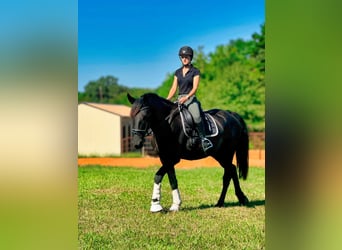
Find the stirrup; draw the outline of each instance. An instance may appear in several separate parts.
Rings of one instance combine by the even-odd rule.
[[[206,138],[202,138],[202,147],[204,152],[205,152],[211,148],[213,147],[213,146],[212,142],[208,139]]]

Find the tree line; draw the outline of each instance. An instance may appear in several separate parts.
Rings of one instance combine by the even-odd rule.
[[[203,47],[195,48],[193,64],[201,70],[201,79],[200,86],[196,94],[204,110],[216,108],[234,111],[238,113],[245,119],[250,131],[264,131],[265,125],[265,25],[260,25],[260,31],[253,34],[249,40],[238,39],[232,40],[227,45],[218,45],[214,51],[207,54],[203,52]],[[111,76],[100,77],[98,80],[90,81],[85,87],[85,92],[78,92],[78,102],[94,102],[130,105],[126,97],[127,91],[134,96],[140,96],[145,93],[149,92],[153,92],[163,97],[166,97],[173,81],[173,73],[167,75],[165,79],[158,88],[154,89],[142,88],[129,88],[118,83],[118,78]]]

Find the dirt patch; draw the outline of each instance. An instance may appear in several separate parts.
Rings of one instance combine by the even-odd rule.
[[[161,166],[161,162],[160,162],[159,158],[151,157],[145,157],[141,158],[78,158],[78,166],[92,165],[113,166],[145,167]],[[207,167],[220,167],[219,163],[212,157],[208,157],[203,159],[197,160],[181,160],[176,166],[176,168],[186,168]],[[250,150],[249,155],[250,155],[249,162],[250,167],[265,167],[265,154],[264,150]]]

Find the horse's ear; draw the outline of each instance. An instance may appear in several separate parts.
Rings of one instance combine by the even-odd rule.
[[[127,97],[130,103],[133,104],[134,103],[136,99],[129,94],[130,93],[127,93]]]

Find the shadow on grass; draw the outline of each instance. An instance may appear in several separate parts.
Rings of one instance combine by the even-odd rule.
[[[212,208],[215,208],[215,204],[202,204],[197,207],[182,207],[181,210],[184,211],[200,210]],[[265,200],[251,200],[253,201],[249,201],[249,203],[244,207],[253,208],[254,208],[258,206],[264,206],[265,204]],[[244,205],[240,205],[239,202],[225,202],[223,207],[221,208],[235,207],[239,207]]]

